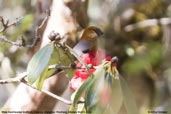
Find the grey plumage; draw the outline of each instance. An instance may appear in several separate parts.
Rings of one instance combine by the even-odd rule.
[[[80,40],[79,42],[73,49],[79,56],[85,52],[88,51],[91,45],[91,43],[87,41],[83,40]]]

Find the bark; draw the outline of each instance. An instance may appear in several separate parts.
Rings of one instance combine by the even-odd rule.
[[[84,27],[87,25],[88,21],[87,13],[87,8],[88,0],[82,1],[84,0],[53,0],[51,8],[51,15],[47,23],[46,29],[44,31],[40,48],[41,47],[45,46],[49,41],[48,36],[52,30],[58,33],[62,36],[68,33],[76,34],[76,30],[77,31],[79,27]],[[54,107],[58,101],[38,91],[34,90],[33,89],[22,84],[19,84],[15,92],[7,102],[5,106],[4,105],[4,109],[14,111],[14,110],[19,111],[37,111],[41,110],[48,111],[53,110]],[[45,89],[52,92],[53,93],[59,95],[64,91],[68,84],[68,80],[67,79],[64,75],[65,75],[64,72],[60,72],[60,73],[47,79],[44,84],[43,87]],[[68,90],[64,96],[69,99],[71,94],[69,88]],[[75,38],[71,36],[71,40]],[[58,107],[59,111],[61,109]],[[62,106],[60,106],[60,107],[64,107]]]

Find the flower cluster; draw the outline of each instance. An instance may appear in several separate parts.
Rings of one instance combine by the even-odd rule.
[[[105,60],[110,61],[111,59],[110,55],[109,57],[108,55],[106,58],[104,50],[97,50],[97,51],[89,53],[84,53],[86,54],[81,55],[82,60],[87,64],[89,65],[89,63],[92,67],[90,69],[90,74],[94,74],[93,73],[95,70],[93,66],[97,66],[97,65],[101,64],[102,60],[107,59]],[[70,82],[70,88],[74,91],[78,89],[82,84],[89,76],[87,69],[81,64],[82,63],[78,61],[76,65],[78,69],[76,69],[73,77]]]

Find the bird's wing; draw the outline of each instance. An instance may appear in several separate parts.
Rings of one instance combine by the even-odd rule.
[[[73,49],[76,53],[80,56],[84,53],[88,51],[91,45],[89,42],[82,40],[80,40]]]

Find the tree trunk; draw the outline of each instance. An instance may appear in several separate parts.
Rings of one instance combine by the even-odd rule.
[[[49,41],[48,36],[51,32],[52,31],[54,31],[58,33],[62,36],[66,34],[67,33],[75,33],[75,35],[78,28],[79,27],[83,27],[87,26],[88,20],[87,13],[87,8],[88,0],[82,1],[84,0],[53,0],[51,7],[51,15],[47,23],[47,25],[44,31],[42,39],[41,47],[45,46]],[[9,110],[14,111],[14,110],[19,111],[48,111],[53,110],[54,107],[58,101],[57,100],[46,95],[23,84],[19,84],[15,92],[7,102],[5,106],[4,107],[5,110]],[[56,75],[51,77],[46,80],[43,86],[43,89],[45,89],[55,94],[60,95],[64,91],[68,84],[68,79],[64,76],[64,72],[61,72]],[[70,96],[64,95],[65,96],[69,98],[70,98]],[[70,90],[68,89],[69,94]]]

